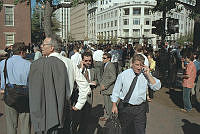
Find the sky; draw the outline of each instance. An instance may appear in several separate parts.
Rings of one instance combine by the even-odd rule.
[[[31,0],[31,4],[32,10],[35,6],[36,2],[36,0]]]

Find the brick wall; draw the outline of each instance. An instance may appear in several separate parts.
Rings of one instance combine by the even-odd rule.
[[[4,49],[5,47],[6,42],[5,38],[5,34],[8,33],[15,33],[14,38],[14,42],[25,42],[26,45],[28,45],[28,43],[31,43],[31,4],[27,5],[27,2],[16,4],[18,5],[14,5],[13,2],[15,0],[3,0],[4,2],[4,6],[5,6],[8,5],[13,5],[14,7],[14,26],[5,26],[5,9],[3,6],[3,8],[0,13],[0,49]]]

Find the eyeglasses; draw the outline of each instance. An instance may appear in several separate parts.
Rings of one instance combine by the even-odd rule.
[[[44,44],[44,42],[41,46],[43,47],[47,45],[52,45],[50,44]]]
[[[108,59],[106,57],[102,57],[102,59]]]

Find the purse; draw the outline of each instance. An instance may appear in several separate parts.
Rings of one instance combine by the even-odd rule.
[[[29,98],[28,87],[23,85],[8,84],[6,84],[7,72],[7,60],[9,59],[6,59],[4,69],[5,88],[4,100],[5,104],[6,104],[11,107],[15,109],[17,112],[22,113],[28,113],[30,112],[29,107]]]

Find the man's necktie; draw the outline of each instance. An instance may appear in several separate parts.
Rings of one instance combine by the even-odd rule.
[[[133,80],[130,87],[128,92],[125,97],[124,100],[125,103],[128,103],[130,99],[134,89],[139,75],[137,73]]]
[[[86,68],[84,75],[84,76],[89,83],[89,74],[87,69]]]

